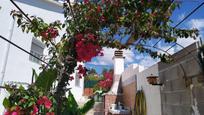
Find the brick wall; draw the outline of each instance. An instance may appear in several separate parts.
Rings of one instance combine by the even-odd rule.
[[[109,114],[108,113],[109,107],[110,109],[111,104],[115,104],[116,103],[117,105],[118,102],[122,102],[122,95],[116,95],[106,94],[105,97],[105,106],[104,104],[105,108],[105,115]]]
[[[126,107],[130,107],[131,111],[134,112],[135,99],[136,91],[136,82],[133,82],[125,86],[123,86],[123,103]]]

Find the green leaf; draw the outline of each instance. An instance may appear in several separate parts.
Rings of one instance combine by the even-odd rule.
[[[22,91],[26,89],[21,85],[19,87],[19,91],[20,90]]]
[[[18,27],[19,26],[20,26],[22,22],[20,18],[17,20]]]
[[[29,101],[28,107],[31,107],[34,103],[32,100],[30,103]]]
[[[62,28],[63,28],[67,25],[64,24],[62,24]]]
[[[27,99],[31,98],[27,95],[26,95],[22,98]]]
[[[65,103],[66,106],[63,112],[62,111],[63,114],[61,115],[81,115],[79,109],[78,110],[78,105],[72,93],[71,92],[70,90],[69,93],[66,104]]]
[[[69,93],[67,100],[67,104],[68,108],[72,110],[73,108],[73,110],[77,110],[78,106],[78,105],[72,93],[71,92],[70,90]]]
[[[39,76],[36,81],[35,84],[37,87],[38,88],[44,91],[44,93],[48,93],[48,92],[50,89],[53,83],[57,77],[57,70],[55,69],[49,69],[47,70],[43,70],[39,75]]]
[[[38,77],[39,77],[34,69],[32,67],[32,78],[35,78],[36,81]]]
[[[94,99],[92,99],[90,100],[84,104],[84,105],[81,109],[80,107],[80,112],[83,114],[87,113],[91,108],[93,108],[95,102]]]
[[[9,108],[10,108],[10,102],[8,98],[4,98],[3,103],[3,104],[6,109]]]

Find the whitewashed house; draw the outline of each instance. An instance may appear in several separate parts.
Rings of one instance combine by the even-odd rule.
[[[0,40],[0,86],[3,86],[5,83],[16,82],[19,84],[29,84],[31,83],[32,73],[32,68],[39,72],[40,63],[42,63],[40,61],[25,53],[5,41],[1,39]],[[14,6],[10,1],[11,0],[0,0],[0,35],[15,43],[24,49],[30,52],[36,56],[39,57],[43,55],[46,51],[44,44],[39,41],[38,39],[34,38],[32,34],[23,33],[20,28],[18,28],[16,23],[10,15],[10,11],[14,9],[18,10]],[[63,14],[62,4],[58,2],[49,0],[14,0],[24,12],[31,15],[35,15],[42,18],[43,19],[47,22],[52,22],[56,20],[60,20],[63,22],[64,17]],[[75,99],[78,101],[82,98],[83,88],[83,79],[79,80],[80,79],[75,79],[75,81],[72,81],[71,85],[74,96],[78,98]],[[2,103],[3,99],[7,94],[5,90],[1,88],[0,93],[0,103]],[[4,108],[2,104],[0,104],[0,113],[1,115],[4,110]]]
[[[113,57],[114,65],[114,81],[112,87],[109,92],[105,95],[105,108],[106,112],[105,115],[107,115],[107,111],[114,113],[115,112],[117,113],[120,112],[122,113],[122,109],[121,111],[114,111],[109,109],[112,104],[116,104],[120,102],[123,102],[124,106],[129,109],[131,113],[135,113],[135,100],[137,91],[143,90],[143,91],[145,95],[147,110],[147,115],[161,115],[161,103],[160,86],[155,86],[151,85],[148,83],[146,78],[151,75],[158,76],[158,64],[154,64],[154,65],[146,69],[144,67],[137,64],[132,64],[128,66],[130,67],[124,68],[124,61],[125,57],[123,57],[123,52],[121,51],[115,51],[114,58]]]

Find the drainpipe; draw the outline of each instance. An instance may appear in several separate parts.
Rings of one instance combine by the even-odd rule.
[[[6,43],[5,49],[3,55],[2,68],[1,69],[0,78],[1,82],[0,80],[0,86],[4,85],[3,84],[4,79],[5,75],[6,68],[8,60],[9,53],[10,49],[10,43]],[[11,41],[13,34],[15,22],[15,19],[13,19],[10,24],[9,28],[8,39],[9,40]],[[1,89],[0,91],[1,93]]]

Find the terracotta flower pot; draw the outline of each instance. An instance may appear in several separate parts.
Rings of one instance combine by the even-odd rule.
[[[147,79],[148,83],[154,85],[158,83],[157,80],[158,82],[158,77],[156,76],[151,76],[147,77]]]

